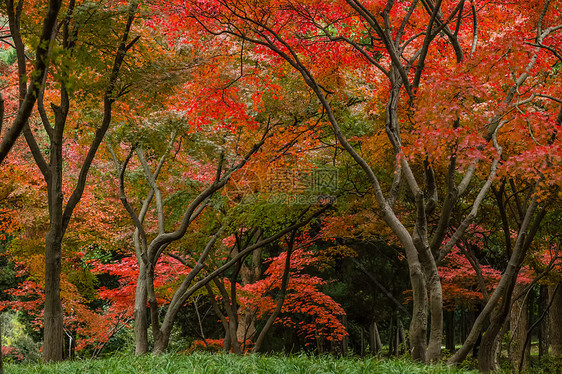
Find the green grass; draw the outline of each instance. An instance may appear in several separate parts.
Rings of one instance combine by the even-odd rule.
[[[108,359],[69,361],[55,364],[37,365],[22,365],[12,364],[5,366],[5,374],[27,374],[31,373],[58,374],[78,374],[101,373],[113,374],[168,373],[188,373],[205,374],[209,373],[242,374],[265,373],[310,374],[319,373],[349,374],[360,373],[401,374],[421,373],[428,374],[446,374],[477,373],[473,371],[462,370],[440,365],[429,366],[413,362],[405,359],[381,360],[373,358],[362,359],[358,358],[338,358],[330,356],[322,356],[318,357],[302,355],[294,356],[267,356],[253,355],[241,356],[221,354],[201,353],[194,353],[190,355],[181,354],[139,357],[120,355]]]

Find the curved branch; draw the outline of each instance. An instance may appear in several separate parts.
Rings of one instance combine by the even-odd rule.
[[[15,142],[21,133],[30,116],[36,100],[41,89],[43,80],[48,68],[48,58],[50,47],[50,41],[52,36],[56,30],[56,22],[62,1],[60,0],[50,0],[45,18],[43,23],[43,27],[36,51],[36,61],[33,75],[31,77],[29,87],[20,99],[21,100],[17,115],[11,127],[3,138],[0,144],[0,164],[2,163],[13,146]],[[13,39],[16,34],[19,35],[19,16],[13,15],[13,0],[8,1],[8,14],[10,21],[10,27]],[[22,82],[25,88],[25,84],[20,73],[20,94],[23,92],[21,88]],[[19,1],[18,5],[20,12],[23,5],[23,1]],[[23,62],[23,70],[25,67],[25,56],[22,54]],[[18,59],[19,59],[22,51],[18,51]],[[18,67],[22,70],[20,62],[18,60]]]

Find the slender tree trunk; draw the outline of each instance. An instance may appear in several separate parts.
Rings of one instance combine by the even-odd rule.
[[[273,312],[269,317],[261,332],[256,340],[253,350],[254,353],[259,352],[264,341],[266,335],[276,319],[281,312],[285,299],[290,276],[291,261],[291,257],[294,245],[295,235],[296,237],[296,230],[291,236],[288,244],[288,248],[286,254],[286,258],[285,265],[279,292],[277,296],[277,303],[275,308]]]
[[[349,347],[349,335],[346,335],[342,340],[342,352],[344,355],[347,354]],[[348,320],[347,315],[343,315],[345,316],[342,316],[342,322],[347,332],[348,330]]]
[[[499,333],[495,340],[493,348],[492,359],[492,367],[499,368],[499,365],[502,353],[503,345],[503,341],[504,337],[508,331],[510,325],[509,320],[505,320],[503,324],[502,328]]]
[[[535,218],[535,213],[538,205],[537,198],[533,197],[525,213],[523,221],[519,230],[518,236],[506,269],[503,274],[496,288],[476,320],[466,340],[461,348],[448,361],[449,364],[458,363],[462,361],[476,342],[480,333],[484,326],[486,321],[494,311],[498,302],[500,303],[500,311],[493,318],[490,325],[482,339],[482,345],[480,349],[479,366],[482,371],[489,371],[492,360],[490,356],[493,343],[502,326],[502,321],[507,317],[510,305],[506,304],[511,302],[512,293],[520,267],[532,242],[533,238],[544,215],[545,211],[543,208]],[[535,221],[531,223],[534,216]]]
[[[553,356],[558,357],[562,356],[562,292],[559,287],[558,291],[554,292],[556,286],[549,286],[549,294],[551,298],[554,297],[551,307],[549,311],[550,321],[550,335],[551,339],[550,342]]]
[[[226,289],[221,281],[215,278],[216,279],[212,279],[219,290],[221,294],[223,305],[226,311],[228,318],[228,334],[230,338],[230,343],[232,351],[236,354],[241,354],[241,348],[239,343],[237,339],[237,315],[233,305],[233,303],[236,303],[236,300],[232,300]],[[237,297],[233,293],[234,298]]]
[[[406,352],[407,348],[407,344],[406,337],[403,325],[400,319],[398,319],[398,332],[399,352],[400,354],[404,354]]]
[[[394,324],[394,319],[395,318],[391,317],[389,325],[388,338],[389,336],[388,342],[389,340],[388,347],[388,356],[390,357],[393,355],[394,351],[395,340],[394,337],[395,333]]]
[[[547,311],[545,317],[541,319],[540,323],[539,332],[539,358],[541,358],[548,354],[549,344],[549,325],[548,321],[550,320],[549,313]],[[539,317],[540,313],[546,311],[547,306],[549,301],[548,298],[548,285],[541,285],[539,295]]]
[[[135,348],[135,355],[142,355],[148,353],[149,348],[148,345],[148,324],[147,301],[146,278],[146,271],[145,266],[142,260],[139,260],[139,272],[138,276],[135,296],[134,315]]]
[[[397,320],[396,323],[395,333],[394,340],[395,344],[394,345],[394,356],[398,356],[400,352],[399,348],[400,346],[400,337],[399,324],[399,320]]]
[[[221,321],[225,332],[225,336],[223,342],[223,352],[229,352],[231,347],[231,337],[230,337],[228,321],[222,312],[217,302],[213,291],[210,285],[206,284],[205,287],[209,296],[209,299],[213,309]]]
[[[464,307],[461,307],[461,332],[460,330],[461,338],[461,342],[465,341],[467,337],[468,327],[467,329],[466,322],[467,324],[466,317],[466,312]]]
[[[445,337],[445,341],[446,348],[450,353],[454,353],[455,349],[455,332],[454,317],[455,311],[447,311],[444,313],[446,332]]]

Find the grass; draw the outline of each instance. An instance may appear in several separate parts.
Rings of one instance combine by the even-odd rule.
[[[109,374],[172,373],[179,373],[216,374],[220,373],[237,374],[269,373],[274,374],[311,374],[318,373],[351,374],[355,373],[392,374],[412,373],[429,374],[447,374],[476,373],[476,371],[470,371],[439,365],[428,366],[410,361],[405,359],[381,360],[373,358],[362,359],[358,358],[338,358],[330,356],[308,356],[304,355],[290,356],[274,356],[254,355],[240,356],[223,354],[201,353],[197,352],[189,355],[179,354],[170,354],[159,356],[147,356],[137,357],[130,355],[119,355],[106,359],[69,361],[51,364],[25,365],[10,364],[5,367],[5,374],[27,374],[31,373],[52,374],[68,374],[105,373]]]

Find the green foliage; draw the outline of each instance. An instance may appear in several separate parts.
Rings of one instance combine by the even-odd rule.
[[[9,49],[1,50],[0,53],[0,64],[7,65],[5,66],[10,66],[15,62],[17,58],[16,51],[13,47]]]
[[[305,355],[289,356],[269,356],[251,355],[243,356],[202,353],[198,352],[190,355],[171,355],[135,357],[131,355],[115,356],[111,358],[102,360],[88,360],[42,365],[8,365],[7,371],[14,374],[23,373],[41,373],[45,374],[54,373],[61,374],[83,372],[119,374],[124,373],[224,373],[232,374],[237,373],[301,373],[305,374],[318,373],[347,373],[399,374],[406,373],[448,374],[463,373],[475,373],[475,371],[467,371],[441,365],[425,365],[404,359],[396,360],[385,360],[349,358],[338,358],[331,356],[325,356],[313,357]]]
[[[9,347],[9,352],[13,352],[4,358],[6,363],[12,362],[33,363],[39,361],[39,351],[40,343],[34,341],[33,337],[28,334],[26,326],[22,321],[22,315],[10,310],[9,312],[3,312],[0,316],[0,323],[2,323],[2,347]]]

